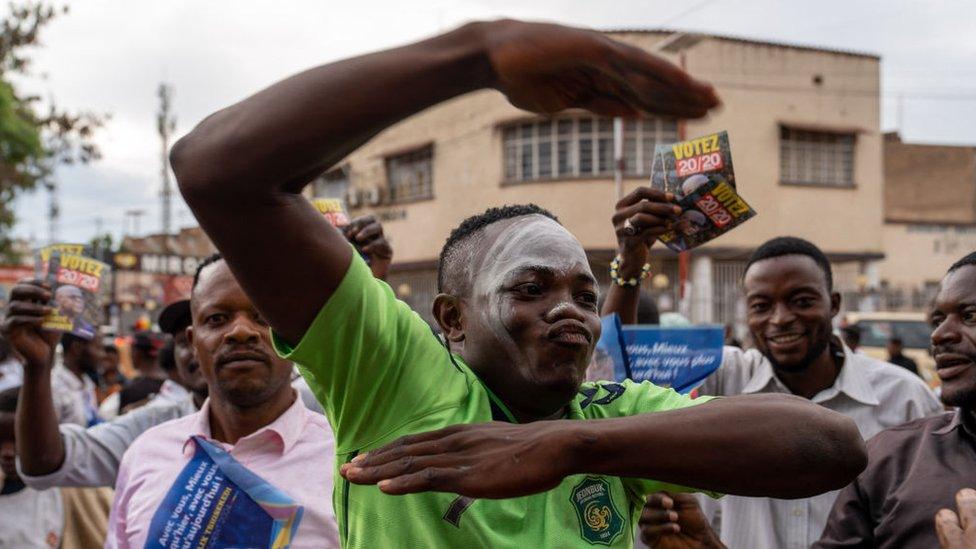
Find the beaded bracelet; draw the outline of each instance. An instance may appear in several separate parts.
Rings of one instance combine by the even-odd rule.
[[[618,274],[621,258],[619,254],[610,262],[610,277],[611,281],[621,287],[637,287],[640,283],[642,281],[649,276],[651,268],[650,263],[645,263],[642,267],[639,278],[631,278],[627,280],[621,279]]]

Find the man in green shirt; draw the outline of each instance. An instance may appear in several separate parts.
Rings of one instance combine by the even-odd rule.
[[[649,384],[581,383],[600,330],[595,282],[581,244],[546,211],[532,206],[507,207],[470,218],[453,233],[443,252],[435,315],[449,344],[446,349],[418,316],[395,298],[387,284],[373,280],[363,260],[299,194],[306,182],[388,126],[433,104],[488,86],[504,92],[515,105],[538,113],[580,107],[605,115],[657,114],[697,119],[718,103],[714,91],[665,61],[596,33],[551,25],[502,21],[473,24],[413,45],[325,65],[296,75],[208,118],[173,148],[172,160],[184,197],[250,296],[273,327],[277,350],[299,364],[334,426],[342,475],[333,497],[345,547],[630,546],[635,518],[648,491],[699,489],[750,495],[801,497],[843,486],[864,467],[864,447],[851,420],[796,398],[777,396],[728,397],[703,404]],[[672,197],[659,193],[634,199],[633,223],[661,225],[676,214]]]

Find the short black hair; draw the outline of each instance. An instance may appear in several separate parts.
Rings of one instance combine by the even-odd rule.
[[[107,353],[113,353],[118,354],[119,352],[118,348],[113,344],[105,344],[107,345],[103,345],[103,351]]]
[[[193,279],[191,289],[191,293],[197,287],[201,273],[205,268],[223,259],[222,255],[218,252],[217,252],[204,259],[197,267]]]
[[[8,413],[12,413],[16,412],[17,405],[19,400],[20,386],[9,388],[0,392],[0,412]]]
[[[539,214],[559,223],[558,218],[547,210],[535,204],[530,204],[507,205],[500,207],[492,207],[480,214],[471,216],[462,221],[449,235],[439,255],[437,278],[437,284],[438,292],[445,292],[448,280],[454,276],[456,272],[454,265],[461,262],[470,262],[470,257],[460,257],[460,244],[493,223],[504,220],[528,215]]]
[[[895,336],[889,338],[888,342],[894,344],[899,345],[903,345],[903,341],[901,337]]]
[[[89,340],[79,336],[73,334],[69,332],[66,332],[61,335],[60,341],[62,348],[63,352],[68,352],[74,345],[78,344],[87,345]]]
[[[973,252],[960,259],[951,265],[947,271],[947,274],[952,272],[962,267],[967,266],[976,266],[976,252]]]
[[[764,260],[789,255],[803,255],[812,259],[824,273],[828,292],[833,292],[833,281],[831,265],[825,254],[814,244],[804,239],[790,236],[780,236],[767,241],[758,247],[750,257],[746,265],[745,272],[755,263]]]

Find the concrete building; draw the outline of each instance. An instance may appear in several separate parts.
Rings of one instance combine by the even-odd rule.
[[[938,284],[948,267],[959,258],[976,250],[976,147],[904,143],[896,132],[885,135],[884,160],[885,184],[884,195],[885,221],[883,234],[886,257],[880,264],[880,275],[885,308],[893,310],[923,310],[934,295]]]
[[[654,146],[722,130],[729,131],[739,192],[760,214],[742,226],[692,252],[683,310],[696,322],[735,322],[744,316],[738,289],[745,259],[759,243],[779,235],[799,235],[820,245],[836,263],[838,287],[850,293],[878,283],[877,261],[883,256],[882,213],[882,137],[879,126],[879,58],[873,55],[709,35],[690,40],[662,31],[620,30],[607,35],[666,56],[717,87],[725,106],[705,120],[686,122],[658,118],[625,122],[625,193],[648,181]],[[390,285],[421,314],[427,315],[435,292],[434,274],[439,251],[450,230],[465,217],[495,205],[534,202],[553,211],[586,248],[598,277],[605,281],[616,244],[610,221],[615,201],[612,120],[576,111],[544,118],[513,108],[497,91],[479,91],[431,108],[386,130],[316,181],[311,194],[346,198],[353,215],[373,212],[384,221],[397,255]],[[679,309],[677,256],[657,245],[652,273],[645,287],[657,296],[662,311]]]

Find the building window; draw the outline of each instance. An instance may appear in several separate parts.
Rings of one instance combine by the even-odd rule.
[[[604,117],[572,116],[512,124],[502,128],[503,137],[504,177],[507,182],[612,176],[614,169],[613,119]],[[655,146],[677,142],[677,122],[669,119],[650,118],[637,121],[631,120],[625,121],[623,151],[625,176],[646,176],[650,174]]]
[[[854,155],[855,137],[853,133],[844,133],[812,131],[781,127],[780,145],[781,177],[782,182],[787,184],[816,185],[842,187],[853,187]]]
[[[319,198],[345,199],[345,194],[349,187],[349,178],[347,172],[347,165],[329,170],[314,180],[313,187],[314,197]]]
[[[433,199],[432,167],[433,145],[428,146],[405,153],[386,158],[387,179],[390,202],[395,203],[402,203],[429,199]]]

